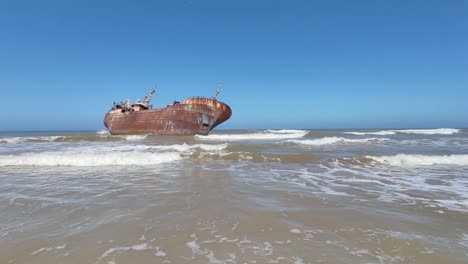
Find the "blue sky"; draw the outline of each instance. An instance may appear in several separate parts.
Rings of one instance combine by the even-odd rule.
[[[2,109],[0,113],[0,130],[97,130],[103,128],[103,117],[114,101],[142,98],[153,85],[159,86],[153,104],[160,106],[192,96],[212,96],[220,80],[224,83],[219,99],[229,104],[233,110],[233,117],[219,129],[280,128],[368,128],[409,127],[468,127],[468,1],[386,0],[362,1],[331,0],[315,1],[226,1],[167,0],[155,1],[0,1],[0,86]]]

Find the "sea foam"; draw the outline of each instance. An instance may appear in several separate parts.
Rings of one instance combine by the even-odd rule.
[[[20,166],[24,165],[29,166],[99,166],[122,165],[131,165],[148,166],[158,164],[171,162],[180,160],[195,151],[212,152],[217,153],[229,147],[228,143],[220,144],[185,144],[161,145],[145,145],[141,144],[137,145],[132,144],[118,145],[89,145],[62,149],[61,151],[56,151],[28,152],[12,155],[0,155],[0,166]]]
[[[399,130],[395,130],[395,132],[400,133],[418,134],[435,135],[437,134],[442,135],[448,135],[458,133],[460,133],[460,129],[446,128],[440,128],[438,129],[417,129]]]
[[[446,128],[441,128],[437,129],[417,129],[395,130],[385,130],[374,132],[342,132],[346,134],[359,135],[393,135],[398,133],[409,134],[414,134],[435,135],[448,135],[458,133],[460,133],[460,129]]]
[[[264,130],[268,133],[281,134],[287,134],[298,133],[302,133],[306,131],[304,130],[288,129],[272,130],[268,129],[270,130]]]
[[[6,137],[0,138],[0,143],[11,143],[16,144],[14,143],[31,142],[51,142],[63,137],[59,136],[40,136],[38,137]]]
[[[145,139],[148,135],[146,134],[144,135],[127,135],[122,137],[126,139],[124,140],[131,141],[137,141]]]
[[[366,156],[366,158],[382,163],[394,166],[419,166],[442,165],[449,165],[468,166],[468,155],[444,155],[438,156],[432,155],[400,154],[390,156]]]
[[[266,130],[261,132],[242,134],[213,134],[206,136],[196,135],[195,138],[200,140],[223,141],[231,141],[254,140],[275,140],[284,139],[301,138],[308,134],[308,131],[302,130]]]
[[[396,134],[396,132],[389,130],[384,130],[386,131],[369,132],[343,132],[344,134],[359,135],[392,135]]]
[[[229,148],[229,143],[217,144],[190,144],[184,143],[182,144],[161,145],[131,144],[118,145],[106,146],[107,145],[99,146],[93,146],[91,149],[89,146],[74,148],[73,151],[76,152],[112,152],[139,151],[167,151],[188,152],[193,150],[212,151],[219,151]]]
[[[181,152],[185,152],[197,149],[200,149],[204,151],[220,151],[228,148],[229,144],[228,143],[218,144],[195,144],[191,145],[184,143],[185,144],[164,145],[151,146],[150,148],[152,149],[169,150],[175,150]]]
[[[328,145],[340,143],[364,143],[373,142],[386,141],[390,139],[386,138],[369,138],[357,139],[353,139],[338,137],[326,137],[322,138],[315,139],[299,140],[287,140],[284,142],[288,143],[292,143],[300,145],[317,146]]]
[[[154,165],[176,161],[182,159],[180,153],[176,152],[155,153],[135,151],[129,152],[85,153],[53,152],[28,153],[17,155],[0,155],[0,166],[82,166],[98,166],[133,165]]]
[[[97,133],[95,134],[102,135],[110,135],[110,132],[107,130],[100,130],[95,132]]]

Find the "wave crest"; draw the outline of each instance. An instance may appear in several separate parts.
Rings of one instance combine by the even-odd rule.
[[[339,143],[366,143],[371,142],[386,141],[390,139],[386,138],[373,138],[355,139],[351,139],[339,137],[326,137],[322,138],[306,140],[288,140],[284,142],[291,143],[292,143],[300,145],[317,146],[328,145]]]
[[[299,133],[308,132],[305,130],[287,129],[273,130],[268,129],[270,130],[266,130],[264,131],[268,133],[281,134],[286,134]]]
[[[217,153],[229,147],[228,143],[222,144],[195,144],[191,145],[184,143],[185,144],[163,145],[132,145],[92,146],[69,148],[59,151],[28,152],[15,155],[0,155],[0,166],[109,166],[118,165],[116,166],[132,165],[147,166],[171,162],[180,160],[194,152],[204,153],[203,152]]]
[[[366,158],[382,163],[394,166],[420,166],[443,165],[449,165],[468,166],[468,155],[443,155],[439,156],[429,155],[405,154],[399,154],[391,156],[366,156]]]
[[[308,131],[302,130],[272,130],[266,130],[261,132],[242,134],[212,134],[207,136],[195,135],[195,138],[200,140],[221,141],[233,141],[254,140],[277,140],[284,139],[301,138],[308,134]]]
[[[100,130],[95,132],[97,133],[95,134],[104,135],[110,135],[110,132],[107,130]]]
[[[0,159],[0,166],[79,166],[83,167],[92,166],[141,165],[153,165],[180,160],[182,158],[178,152],[154,153],[147,152],[143,153],[139,151],[133,151],[129,152],[124,152],[90,153],[78,153],[56,152],[28,153],[17,155],[2,155]]]
[[[374,132],[342,132],[346,134],[359,135],[393,135],[397,133],[410,134],[414,134],[435,135],[448,135],[458,133],[460,133],[461,129],[445,128],[440,128],[436,129],[417,129],[395,130],[385,130]]]
[[[41,136],[37,137],[6,137],[0,138],[0,143],[11,143],[16,144],[14,143],[31,142],[51,142],[59,139],[63,137],[60,136]]]
[[[359,135],[395,135],[396,133],[396,132],[388,130],[384,131],[370,132],[343,132],[344,134]]]
[[[152,149],[161,150],[174,150],[180,152],[185,152],[193,150],[198,149],[205,151],[220,151],[228,148],[229,144],[228,143],[220,144],[195,144],[191,145],[184,143],[185,144],[163,145],[148,146],[148,148]]]
[[[399,130],[395,130],[395,132],[400,133],[419,134],[433,135],[435,134],[444,135],[448,135],[458,133],[460,133],[460,129],[444,128],[440,128],[438,129],[417,129]]]
[[[145,139],[148,135],[147,134],[145,135],[126,135],[122,137],[126,139],[124,140],[131,141],[137,141]]]

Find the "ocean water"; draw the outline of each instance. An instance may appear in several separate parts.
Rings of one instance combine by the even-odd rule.
[[[143,135],[113,136],[104,131],[94,132],[0,133],[0,263],[297,263],[468,263],[468,130],[446,128],[417,130],[286,130],[218,131],[206,136],[181,137]]]

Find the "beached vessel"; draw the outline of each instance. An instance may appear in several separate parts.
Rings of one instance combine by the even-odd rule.
[[[119,104],[115,103],[111,110],[105,115],[104,122],[110,133],[115,135],[122,134],[149,134],[172,135],[196,135],[194,134],[206,135],[214,128],[230,118],[232,114],[231,108],[226,104],[217,100],[221,85],[220,83],[214,97],[210,98],[199,97],[189,98],[181,103],[176,101],[164,108],[153,108],[150,104],[151,99],[156,90],[153,87],[143,101],[137,100],[134,104],[127,99],[123,102]]]

